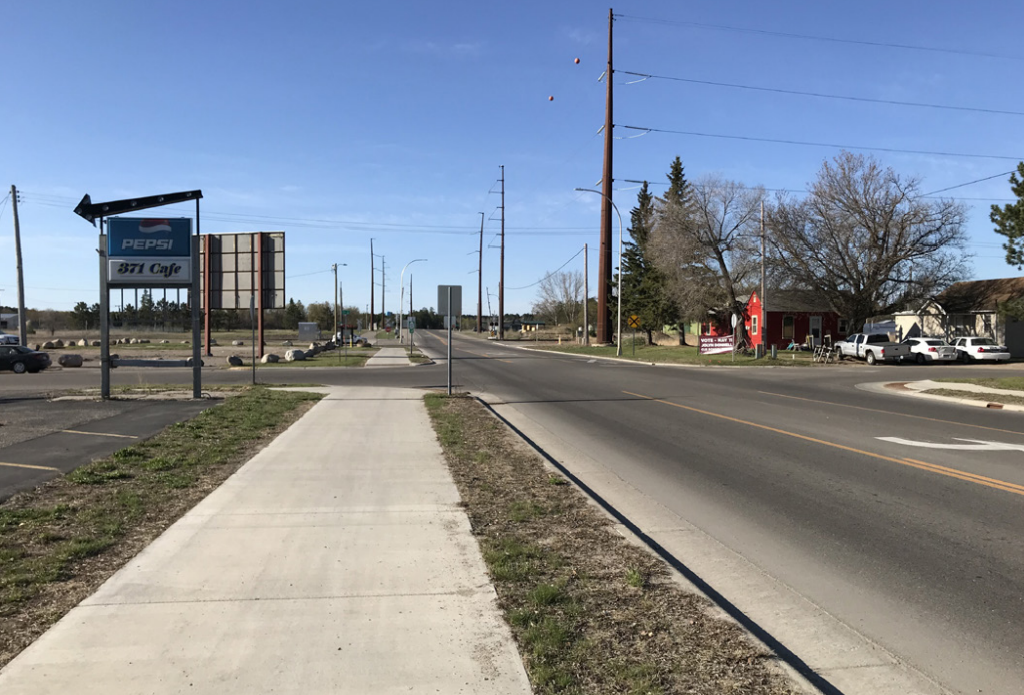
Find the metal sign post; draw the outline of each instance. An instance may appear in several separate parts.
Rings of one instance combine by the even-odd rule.
[[[733,340],[732,349],[732,362],[735,362],[736,352],[736,329],[738,322],[736,314],[732,314],[731,317],[732,328],[733,330],[732,336]]]
[[[256,321],[255,300],[256,296],[252,294],[250,301],[250,315],[252,335],[252,384],[256,386]]]
[[[452,388],[452,316],[451,312],[452,300],[452,286],[447,286],[447,300],[448,311],[447,315],[448,319],[447,324],[448,331],[447,350],[447,395],[451,396]]]

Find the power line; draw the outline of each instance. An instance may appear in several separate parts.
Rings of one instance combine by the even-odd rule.
[[[1012,170],[1010,171],[970,181],[960,184],[933,191],[921,197],[926,197],[947,191],[959,188],[1012,174],[1016,172],[1016,170]],[[994,200],[1002,200],[1000,199],[991,199]]]
[[[1024,157],[967,153],[956,153],[867,146],[844,145],[829,143],[823,143],[736,135],[718,134],[632,126],[616,124],[616,127],[642,131],[722,139],[727,139],[791,145],[834,148],[835,149],[875,151],[893,153],[987,159],[994,159],[1018,161],[1024,160]]]
[[[983,113],[1005,115],[1024,116],[1024,112],[976,107],[972,107],[891,100],[803,91],[747,85],[659,75],[617,70],[622,73],[646,78],[755,91],[821,98],[892,105]]]
[[[980,179],[938,190],[917,197],[922,198],[939,197],[935,194],[1002,176],[1013,172],[1006,173]],[[769,192],[794,193],[806,194],[810,192],[802,189],[778,188],[768,188],[760,186],[738,186],[744,190],[760,189]],[[952,197],[948,199],[959,201],[996,202],[1015,202],[1015,199],[1003,198],[975,197]],[[624,182],[662,186],[668,186],[670,183],[649,179],[645,181],[630,179],[620,179]]]
[[[526,289],[539,284],[545,280],[558,272],[581,254],[584,250],[582,247],[574,256],[569,259],[558,268],[534,283],[521,287],[507,288],[510,290],[519,290]]]
[[[1016,56],[942,47],[894,43],[803,34],[740,27],[678,20],[672,20],[616,14],[615,17],[633,21],[669,25],[690,26],[690,27],[755,34],[784,38],[806,40],[907,50],[1014,60],[1024,60],[1024,58]]]

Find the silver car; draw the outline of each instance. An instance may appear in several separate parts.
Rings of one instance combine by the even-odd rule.
[[[10,334],[0,333],[0,345],[20,345],[20,340],[18,335]]]
[[[911,348],[911,354],[907,359],[913,360],[918,364],[924,364],[942,362],[955,362],[958,356],[956,348],[941,339],[935,338],[908,338],[902,342]]]

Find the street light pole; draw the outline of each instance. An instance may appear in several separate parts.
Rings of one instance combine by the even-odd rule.
[[[623,235],[623,227],[621,215],[613,200],[608,196],[601,192],[593,189],[575,188],[575,191],[595,193],[602,196],[611,205],[615,212],[619,223],[619,242],[618,257],[619,277],[617,317],[617,324],[616,355],[621,357],[622,351],[622,302],[623,280],[622,255]],[[602,316],[598,319],[604,321]]]
[[[395,328],[401,343],[402,337],[401,326],[403,318],[404,300],[404,273],[407,267],[413,263],[421,261],[426,261],[429,259],[415,259],[410,261],[403,267],[400,278],[401,291],[400,295],[399,316],[398,326]]]

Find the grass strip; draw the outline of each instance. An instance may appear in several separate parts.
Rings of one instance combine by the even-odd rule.
[[[990,393],[982,393],[953,389],[927,389],[920,392],[922,393],[955,398],[981,401],[990,403],[994,403],[1018,405],[1024,405],[1024,395],[1018,396],[1006,394]]]
[[[1010,390],[1018,390],[1024,392],[1024,377],[995,377],[973,378],[956,378],[949,377],[945,378],[933,379],[933,381],[951,383],[964,383],[977,385],[986,387]]]
[[[573,695],[699,693],[774,695],[792,692],[771,654],[750,640],[736,624],[711,616],[707,599],[681,590],[662,561],[613,532],[610,521],[562,476],[553,473],[538,456],[473,399],[429,394],[425,402],[497,592],[499,604],[514,635],[536,693]]]
[[[271,391],[264,388],[245,389],[190,420],[172,425],[154,437],[117,451],[112,456],[80,467],[66,476],[56,478],[30,492],[20,493],[0,504],[0,668],[9,661],[135,555],[301,415],[321,394]]]

